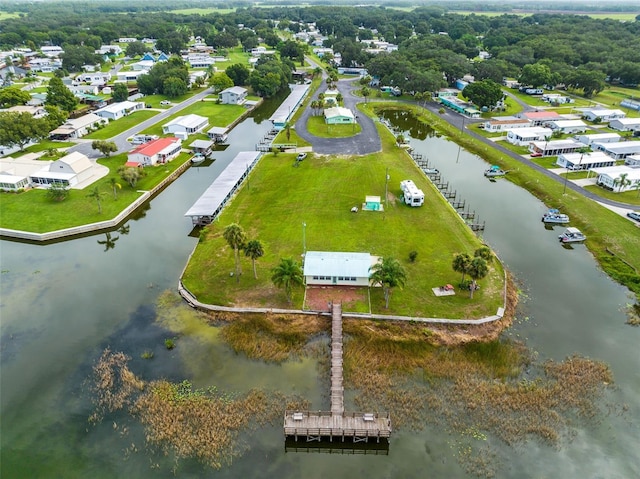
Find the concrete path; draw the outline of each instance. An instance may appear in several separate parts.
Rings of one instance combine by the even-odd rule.
[[[366,115],[359,114],[355,105],[363,100],[351,93],[359,86],[354,83],[358,78],[352,79],[342,79],[337,82],[337,89],[342,94],[344,101],[344,106],[354,112],[361,129],[359,134],[346,138],[322,138],[310,134],[307,128],[307,123],[312,114],[312,109],[308,106],[295,124],[296,133],[302,138],[312,144],[313,152],[321,154],[364,155],[381,151],[381,142],[374,121]],[[327,85],[323,78],[323,82],[311,99],[318,99],[318,94],[327,90]]]

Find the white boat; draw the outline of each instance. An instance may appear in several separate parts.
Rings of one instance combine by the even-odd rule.
[[[199,164],[205,161],[207,157],[201,154],[197,154],[193,156],[191,160],[192,162],[192,164]]]
[[[490,169],[486,170],[485,169],[484,176],[487,177],[498,177],[503,176],[508,172],[504,170],[502,170],[499,166],[495,165],[492,165]]]
[[[558,209],[551,209],[542,216],[542,221],[545,223],[560,224],[564,224],[569,223],[570,220],[568,215],[560,213]]]
[[[436,168],[424,168],[423,171],[426,175],[435,175],[439,174],[439,170]]]
[[[582,242],[586,240],[586,236],[576,228],[572,227],[568,227],[559,237],[559,241],[563,243],[567,243]]]

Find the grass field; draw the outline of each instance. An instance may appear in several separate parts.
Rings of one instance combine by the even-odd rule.
[[[358,123],[350,124],[336,124],[330,125],[326,123],[323,116],[310,116],[307,125],[309,133],[318,137],[329,138],[337,138],[353,136],[361,132],[361,127]]]
[[[64,142],[44,140],[36,144],[29,146],[22,151],[18,151],[8,156],[15,158],[21,156],[27,153],[34,153],[44,151],[51,149],[59,149],[71,147],[76,144],[72,142]]]
[[[158,114],[158,111],[141,110],[109,123],[102,128],[84,137],[86,139],[106,140],[111,138]]]
[[[2,20],[19,17],[19,14],[17,13],[11,13],[4,11],[0,11],[0,21]]]
[[[171,10],[167,13],[179,14],[184,15],[200,15],[219,14],[223,15],[234,12],[234,9],[226,8],[218,8],[212,7],[210,8],[191,8]]]
[[[510,12],[482,11],[458,10],[449,10],[448,13],[453,14],[467,15],[474,14],[480,16],[485,16],[494,17],[504,15],[504,14],[522,16],[528,16],[540,13],[558,14],[577,15],[585,15],[595,19],[609,19],[623,21],[634,21],[636,16],[640,13],[640,9],[637,13],[625,13],[613,12],[605,13],[569,12],[559,11],[537,12],[520,12],[522,11]]]
[[[1,227],[40,233],[112,219],[141,195],[140,190],[150,190],[186,161],[189,161],[190,155],[182,154],[168,164],[144,169],[146,176],[140,180],[133,189],[118,176],[117,169],[127,161],[126,153],[97,161],[110,168],[110,174],[83,190],[71,190],[68,198],[61,202],[53,202],[47,196],[47,190],[34,189],[17,194],[13,193],[0,193],[2,204]],[[98,212],[97,200],[86,196],[96,187],[104,194],[101,201],[102,213]],[[116,178],[121,187],[118,191],[115,198],[110,183],[110,178]]]
[[[481,281],[482,288],[473,300],[468,299],[468,292],[460,291],[455,296],[435,297],[430,289],[446,283],[458,284],[460,276],[451,269],[453,254],[460,252],[473,252],[481,242],[452,212],[450,207],[404,152],[395,146],[392,134],[380,125],[379,130],[383,138],[383,152],[360,157],[310,156],[297,168],[293,168],[294,158],[292,154],[265,155],[251,175],[249,181],[215,223],[203,230],[203,240],[195,250],[183,278],[186,287],[204,302],[227,305],[258,305],[274,307],[287,307],[284,291],[275,289],[270,280],[270,270],[284,257],[300,258],[303,248],[302,239],[304,222],[307,250],[346,251],[366,251],[379,256],[392,256],[400,260],[406,269],[408,279],[404,290],[393,290],[389,311],[385,310],[382,291],[376,287],[372,292],[372,311],[404,315],[457,318],[492,315],[502,303],[503,272],[499,264],[494,265],[489,277]],[[238,284],[228,273],[234,269],[233,255],[222,236],[223,227],[235,221],[247,231],[249,239],[257,238],[264,243],[265,255],[257,261],[259,280],[253,279],[250,260],[242,259],[244,272]],[[398,201],[400,193],[399,182],[410,177],[425,193],[427,207],[411,208]],[[391,176],[386,212],[349,212],[354,205],[360,207],[366,195],[384,195],[386,168]],[[303,299],[302,290],[297,290],[292,307],[301,308]],[[416,263],[409,263],[408,256],[413,249],[418,252]]]
[[[169,117],[164,121],[145,130],[141,133],[148,134],[163,135],[162,129],[162,125],[167,123],[177,117],[189,114],[195,114],[209,118],[209,127],[217,126],[221,127],[225,127],[229,125],[238,118],[246,111],[245,107],[238,105],[226,105],[220,104],[210,101],[197,102]]]

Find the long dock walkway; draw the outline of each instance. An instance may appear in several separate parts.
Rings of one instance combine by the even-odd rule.
[[[344,412],[343,357],[342,313],[341,304],[333,303],[332,308],[331,363],[331,389],[330,393],[331,411],[285,411],[284,422],[284,430],[285,438],[297,441],[301,439],[307,442],[327,440],[331,442],[338,440],[343,441],[347,440],[354,443],[365,442],[375,439],[378,444],[381,440],[388,441],[392,431],[389,413]]]

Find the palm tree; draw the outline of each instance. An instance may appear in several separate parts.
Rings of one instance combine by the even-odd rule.
[[[484,259],[487,263],[491,263],[493,260],[493,254],[490,248],[486,246],[484,246],[475,250],[474,255],[474,257],[479,257]]]
[[[638,197],[640,197],[640,179],[634,181],[633,184],[632,188],[636,190],[638,194]]]
[[[343,95],[340,93],[339,92],[336,96],[336,100],[338,104],[341,104],[343,101]]]
[[[282,258],[277,266],[272,269],[272,274],[271,281],[278,287],[284,287],[288,303],[291,304],[291,294],[293,287],[298,287],[303,285],[303,274],[302,269],[298,263],[291,258]]]
[[[88,197],[96,199],[98,207],[99,214],[100,214],[102,213],[101,202],[102,197],[103,199],[104,193],[100,191],[98,187],[96,185],[87,196]]]
[[[631,184],[631,181],[627,179],[628,175],[628,173],[623,173],[619,176],[618,181],[618,192],[621,192],[623,188]]]
[[[291,127],[290,123],[287,122],[284,127],[286,137],[288,142],[290,141],[291,131]]]
[[[258,240],[250,240],[246,245],[244,249],[245,256],[251,258],[254,274],[255,279],[258,279],[257,275],[256,266],[256,260],[264,255],[264,249],[262,243]]]
[[[470,291],[470,298],[473,298],[473,294],[476,288],[476,281],[485,277],[488,273],[488,266],[486,260],[480,257],[474,257],[471,261],[468,268],[467,272],[472,279]]]
[[[121,187],[122,187],[120,183],[118,183],[116,178],[112,177],[109,182],[113,190],[114,199],[117,199],[117,189],[121,189]]]
[[[241,273],[239,257],[239,250],[244,247],[246,240],[246,234],[242,227],[236,223],[232,223],[225,228],[223,232],[223,237],[234,251],[235,263],[235,269],[236,281],[239,282],[239,277]]]
[[[464,278],[468,271],[471,261],[471,257],[466,253],[462,253],[460,254],[456,254],[453,259],[452,266],[453,270],[457,272],[462,273],[461,283],[464,283]]]
[[[366,86],[361,89],[361,93],[362,95],[365,99],[365,103],[367,103],[367,99],[370,95],[371,94],[371,90],[367,87]]]
[[[383,287],[385,302],[385,308],[388,308],[392,288],[397,287],[403,287],[406,282],[406,273],[403,267],[398,260],[392,257],[382,257],[378,262],[369,268],[370,274],[370,279],[372,284],[379,284]]]

